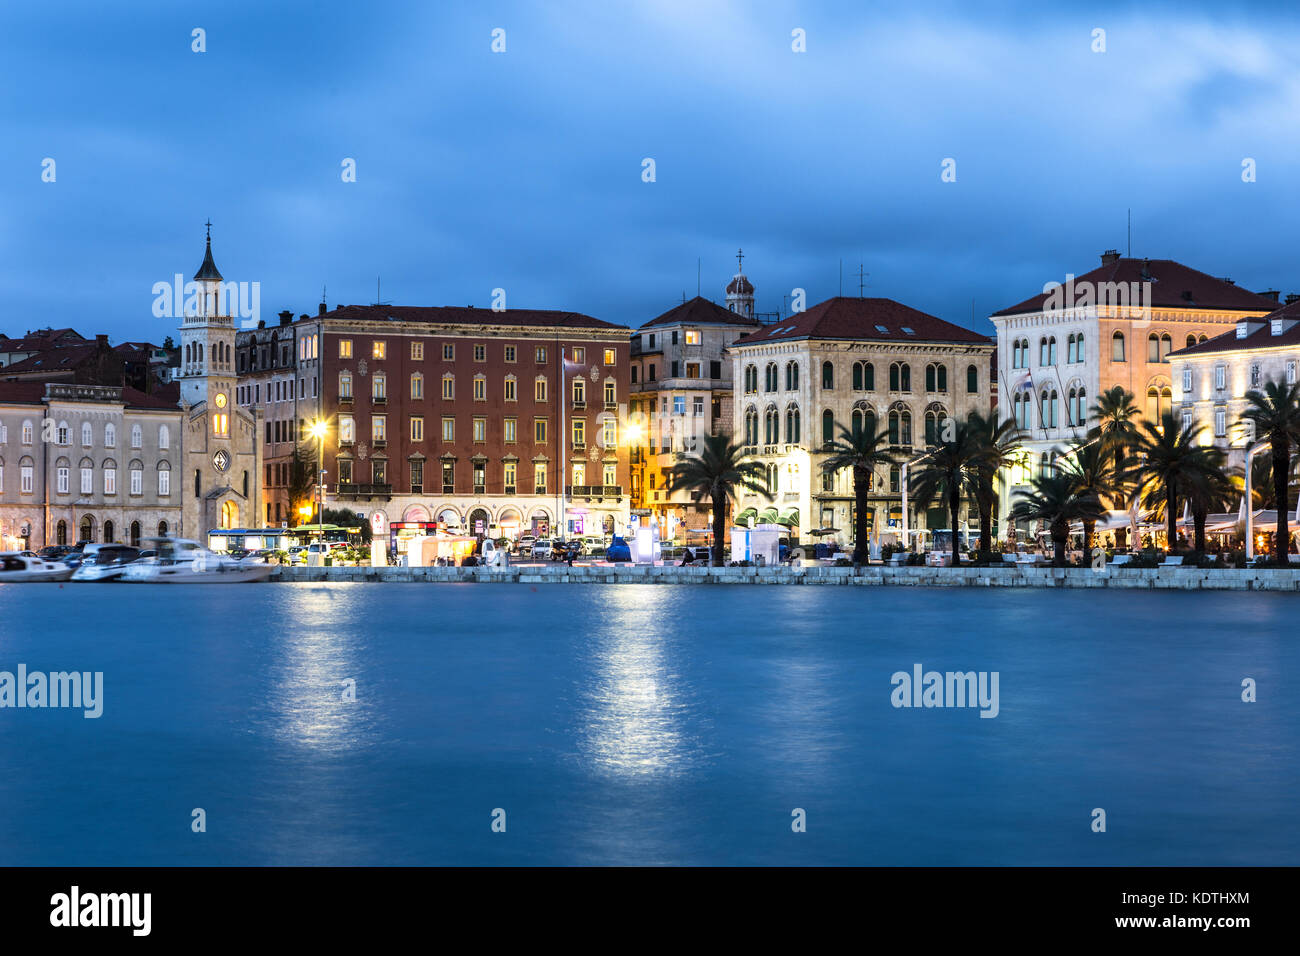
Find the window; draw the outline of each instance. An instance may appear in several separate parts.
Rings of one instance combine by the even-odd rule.
[[[445,442],[453,442],[455,438],[455,419],[452,417],[444,417],[442,420],[442,440]]]
[[[1125,362],[1125,342],[1123,332],[1115,331],[1112,337],[1112,353],[1111,360],[1114,362]]]
[[[504,399],[511,402],[517,401],[517,381],[514,375],[507,375],[504,384]]]
[[[900,493],[900,468],[896,465],[891,465],[889,471],[889,489],[890,493],[896,494]]]
[[[967,371],[967,375],[966,386],[968,393],[977,393],[979,388],[979,379],[978,370],[975,365],[969,365]]]
[[[83,422],[81,429],[81,442],[84,447],[89,447],[93,445],[93,430],[90,422]]]
[[[676,415],[684,415],[686,410],[685,403],[685,396],[678,395],[673,397],[673,413]]]
[[[778,379],[777,367],[775,363],[769,363],[766,368],[765,373],[765,392],[776,392]]]
[[[655,363],[649,363],[648,370],[648,376],[647,380],[652,382],[656,380],[656,367]]]
[[[603,386],[604,396],[604,405],[607,410],[613,410],[616,405],[616,383],[612,381],[606,381]]]
[[[1222,365],[1216,365],[1214,372],[1215,390],[1223,390],[1226,386],[1226,366]]]
[[[486,345],[480,343],[474,345],[473,348],[474,361],[478,362],[482,362],[486,361]]]
[[[692,400],[692,413],[694,417],[702,417],[704,412],[704,398],[701,396],[695,396]]]
[[[422,373],[417,372],[410,375],[410,392],[412,400],[423,400],[423,384],[424,378]]]
[[[786,442],[792,444],[800,442],[800,413],[797,406],[791,406],[786,413]]]
[[[442,480],[443,492],[449,494],[454,493],[454,463],[450,462],[442,462]]]
[[[1181,426],[1183,430],[1191,429],[1192,423],[1192,412],[1189,408],[1182,411],[1181,422]]]
[[[104,470],[104,495],[110,495],[116,494],[116,467],[106,467]]]
[[[671,361],[671,370],[670,377],[675,378],[679,377],[680,363],[677,361]]]
[[[422,416],[412,416],[410,420],[410,437],[412,442],[422,442],[424,439],[424,420]]]
[[[93,493],[93,468],[84,465],[80,470],[81,475],[80,486],[80,493],[83,495],[88,495]]]
[[[829,361],[825,361],[822,366],[822,390],[830,390],[834,388],[834,365]]]
[[[447,401],[454,400],[455,393],[454,376],[450,373],[445,373],[442,377],[442,399]]]
[[[578,462],[572,465],[572,484],[575,486],[581,486],[585,485],[585,463]]]
[[[611,348],[604,350],[604,365],[611,366],[616,364],[616,350]]]
[[[505,443],[515,443],[517,440],[517,419],[513,418],[505,418],[503,432]]]
[[[142,494],[142,470],[138,468],[132,468],[129,474],[129,494],[138,496]]]
[[[442,357],[444,361],[454,361],[455,353],[455,345],[450,343],[445,343],[442,347]]]
[[[481,443],[487,441],[487,420],[483,417],[475,417],[473,420],[472,429],[473,441]]]
[[[1182,378],[1182,388],[1184,397],[1190,396],[1193,387],[1192,382],[1192,370],[1189,368],[1184,368]]]
[[[509,363],[513,363],[516,362],[517,358],[516,346],[512,345],[508,345],[504,347],[504,360]]]
[[[1221,406],[1215,408],[1214,415],[1214,436],[1223,438],[1226,434],[1226,409]]]
[[[340,445],[352,445],[355,441],[355,422],[352,416],[348,415],[340,415],[338,433]]]
[[[699,330],[693,330],[689,329],[684,331],[684,344],[689,346],[701,344],[701,335]]]
[[[584,419],[577,419],[572,422],[572,440],[574,448],[585,448],[585,427],[586,423]]]
[[[410,462],[410,486],[412,494],[419,494],[423,492],[423,461],[418,459]]]
[[[353,356],[353,341],[350,339],[339,339],[338,357],[341,359],[351,359]]]
[[[339,373],[339,397],[340,401],[352,401],[352,372],[344,371]]]
[[[602,424],[602,432],[601,439],[603,447],[607,449],[613,449],[617,447],[617,422],[612,418],[606,418]]]
[[[27,464],[20,464],[20,494],[32,494],[34,490],[34,480],[33,465]]]
[[[116,439],[116,430],[114,424],[108,422],[105,426],[104,439],[104,446],[110,448],[115,447]]]
[[[167,497],[170,493],[170,471],[164,466],[160,466],[158,473],[158,495]]]
[[[56,486],[58,494],[68,494],[70,489],[70,469],[67,467],[60,467],[57,469]]]
[[[573,362],[577,364],[585,364],[585,347],[573,347],[572,351],[573,355]]]
[[[686,362],[686,378],[691,379],[696,379],[700,377],[700,363],[696,362]]]
[[[1297,364],[1294,360],[1286,362],[1286,382],[1288,385],[1297,383]]]
[[[1058,396],[1056,390],[1045,390],[1040,393],[1040,425],[1044,428],[1057,427],[1057,410]]]
[[[1251,364],[1249,371],[1250,388],[1256,388],[1259,386],[1261,377],[1260,366],[1257,364]]]
[[[473,401],[486,401],[486,377],[482,373],[475,375],[473,381]]]
[[[535,349],[535,362],[538,364],[544,364],[547,359],[547,352],[545,346],[537,346]]]
[[[537,402],[547,402],[547,380],[545,376],[538,376],[535,381],[535,391],[534,400]]]
[[[547,478],[547,467],[545,463],[534,463],[534,493],[540,495],[546,494]]]
[[[517,469],[517,463],[513,462],[506,462],[504,465],[504,481],[506,494],[516,494]]]
[[[379,403],[386,402],[386,375],[383,373],[376,373],[372,379],[372,398],[374,402]]]
[[[386,443],[386,416],[382,415],[376,415],[372,417],[372,440],[375,444]]]
[[[534,420],[534,442],[537,444],[545,444],[547,441],[547,419],[543,418],[539,418]]]
[[[410,344],[410,358],[414,361],[422,361],[424,358],[424,343],[419,341],[412,341]]]
[[[614,464],[603,464],[603,485],[608,487],[617,485],[617,466]]]
[[[374,459],[372,462],[372,482],[376,485],[383,485],[387,483],[386,478],[386,460],[382,459]]]
[[[585,407],[585,381],[581,378],[575,378],[572,383],[572,400],[575,407],[581,408]]]
[[[712,360],[710,364],[709,374],[711,379],[716,380],[722,378],[722,365],[721,361]]]
[[[771,407],[765,412],[764,444],[771,445],[776,444],[778,440],[778,432],[779,426],[777,409]]]
[[[386,358],[386,342],[383,340],[375,340],[372,345],[372,358],[378,360],[382,360]]]

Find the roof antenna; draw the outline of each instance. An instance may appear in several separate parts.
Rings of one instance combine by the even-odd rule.
[[[1131,207],[1127,211],[1128,216],[1127,243],[1127,257],[1131,257]]]
[[[697,298],[702,294],[702,259],[697,256]]]
[[[864,272],[864,264],[860,262],[859,279],[859,297],[860,299],[864,297],[865,278],[870,274]]]
[[[839,290],[838,295],[842,297],[843,262],[842,264],[842,257],[839,262]]]

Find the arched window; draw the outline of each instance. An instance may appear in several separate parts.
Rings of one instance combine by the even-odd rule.
[[[856,438],[863,434],[863,422],[864,416],[862,410],[854,408],[851,414],[851,429],[852,435]]]
[[[61,421],[57,425],[56,440],[57,444],[61,446],[66,446],[70,444],[70,429],[68,423]]]
[[[90,422],[83,422],[81,430],[81,442],[84,447],[89,447],[93,445],[93,429]]]
[[[822,414],[822,438],[823,444],[829,444],[835,441],[835,426],[833,412],[829,409],[825,409]]]
[[[755,365],[748,365],[744,371],[744,389],[746,393],[756,393],[758,389],[757,370]]]
[[[770,393],[778,390],[778,371],[775,363],[770,363],[766,366],[765,375],[765,391]]]
[[[168,522],[164,520],[159,522],[157,531],[159,537],[166,537],[169,529]]]
[[[900,387],[903,392],[911,392],[910,365],[903,362],[900,366]]]
[[[158,446],[160,450],[164,450],[169,449],[170,435],[168,425],[164,424],[159,427]]]
[[[1087,409],[1086,390],[1080,387],[1076,395],[1075,424],[1081,426],[1087,423]]]
[[[1167,364],[1169,360],[1169,355],[1172,350],[1172,340],[1170,334],[1166,333],[1161,335],[1160,339],[1159,360]]]
[[[889,370],[889,391],[900,391],[900,368],[898,363],[891,363]]]
[[[1197,340],[1197,344],[1208,342],[1208,338],[1205,334],[1201,334]]]
[[[778,413],[775,407],[769,407],[765,415],[765,444],[772,445],[779,443],[779,422]]]
[[[110,520],[106,520],[103,525],[104,544],[113,543],[115,542],[115,529],[114,522]]]
[[[937,389],[936,376],[936,366],[932,364],[927,364],[925,371],[925,390],[928,392],[933,392]]]
[[[1193,347],[1196,343],[1196,338],[1195,334],[1187,334],[1185,342],[1186,347]]]
[[[1123,332],[1115,331],[1112,337],[1112,353],[1111,360],[1115,362],[1125,362],[1125,342]]]
[[[939,433],[940,417],[933,411],[927,411],[925,414],[925,441],[928,448],[939,444]]]
[[[832,390],[834,387],[834,365],[829,361],[824,361],[822,367],[822,390]]]
[[[68,528],[66,520],[59,520],[56,525],[56,545],[67,545],[67,532]]]
[[[888,432],[888,441],[891,446],[896,446],[900,445],[900,422],[898,410],[891,410],[888,414],[887,422]]]
[[[966,386],[968,393],[978,393],[978,368],[974,365],[969,365],[967,371],[966,382]]]
[[[116,430],[113,423],[108,423],[105,425],[104,440],[104,446],[110,448],[115,447],[116,437]]]
[[[1052,428],[1057,426],[1058,422],[1057,414],[1058,394],[1055,389],[1045,390],[1041,394],[1040,423],[1043,428]]]
[[[141,527],[139,521],[133,521],[130,526],[130,546],[139,548],[141,537]]]
[[[787,409],[786,416],[786,442],[792,444],[797,444],[800,440],[800,414],[798,406],[791,406]]]
[[[1032,401],[1032,394],[1022,390],[1013,397],[1013,406],[1017,428],[1028,429],[1033,428]]]
[[[863,391],[875,391],[874,374],[874,365],[869,362],[863,363]]]
[[[859,391],[863,389],[863,384],[862,363],[858,362],[854,362],[852,366],[851,375],[851,388],[855,391]]]
[[[131,447],[137,449],[142,448],[143,438],[142,427],[138,424],[133,424],[131,431]]]
[[[788,362],[786,368],[786,390],[791,391],[797,390],[799,386],[799,367],[797,362]]]
[[[94,542],[94,522],[92,516],[84,515],[80,523],[80,532],[79,542]]]

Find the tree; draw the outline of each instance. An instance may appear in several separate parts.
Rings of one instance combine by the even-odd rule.
[[[1100,440],[1103,449],[1111,455],[1113,470],[1119,482],[1115,497],[1109,500],[1116,503],[1125,503],[1126,491],[1124,484],[1126,473],[1126,462],[1129,452],[1139,436],[1137,420],[1140,414],[1133,393],[1117,385],[1103,393],[1090,411],[1090,415],[1097,420],[1097,424],[1089,431],[1089,436]],[[1116,533],[1118,541],[1122,547],[1126,540],[1127,528],[1119,528]]]
[[[171,349],[175,348],[174,339],[170,336],[166,336],[163,342],[162,347],[166,349]]]
[[[968,414],[968,427],[981,449],[980,459],[977,466],[975,495],[979,514],[980,534],[980,561],[988,563],[992,549],[992,515],[997,499],[996,483],[999,474],[1012,466],[1021,445],[1021,434],[1012,417],[998,423],[995,415],[984,416],[978,412]]]
[[[1281,381],[1274,380],[1266,383],[1263,390],[1253,389],[1246,394],[1247,408],[1242,412],[1241,419],[1253,423],[1256,441],[1269,441],[1271,456],[1273,487],[1277,519],[1273,544],[1274,562],[1286,565],[1289,541],[1288,514],[1289,503],[1288,481],[1291,470],[1291,449],[1300,444],[1300,384],[1288,385]]]
[[[313,495],[316,458],[299,447],[295,446],[290,464],[288,488],[291,511],[294,517],[295,526],[302,523],[297,509],[301,506],[308,504],[314,505]]]
[[[954,567],[960,565],[960,550],[959,509],[963,493],[974,495],[978,492],[981,458],[984,446],[968,421],[962,422],[950,418],[943,421],[939,440],[930,454],[919,463],[920,467],[909,479],[910,491],[919,507],[924,507],[934,500],[942,500],[949,512],[952,535],[952,563]]]
[[[767,484],[765,466],[745,456],[742,443],[731,441],[729,435],[703,435],[700,454],[691,455],[668,469],[667,475],[669,491],[683,490],[708,497],[711,503],[713,528],[712,563],[714,567],[722,567],[727,506],[739,490],[746,489],[757,493],[770,500],[772,496]]]
[[[1172,551],[1178,541],[1176,528],[1180,490],[1199,478],[1208,465],[1199,438],[1206,428],[1202,423],[1182,427],[1172,412],[1166,412],[1159,423],[1142,421],[1134,450],[1137,457],[1125,468],[1125,473],[1134,483],[1148,508],[1162,502],[1167,524],[1167,549]]]
[[[1077,478],[1080,491],[1091,491],[1102,503],[1120,493],[1122,484],[1114,466],[1114,457],[1103,445],[1100,438],[1077,443],[1059,461],[1059,466],[1067,474]],[[1084,517],[1082,521],[1084,533],[1084,547],[1083,564],[1090,567],[1092,561],[1093,539],[1097,518]]]
[[[1207,446],[1202,449],[1202,467],[1192,475],[1186,489],[1186,493],[1193,519],[1194,531],[1194,548],[1198,554],[1205,554],[1205,529],[1207,516],[1213,510],[1225,511],[1231,508],[1237,493],[1235,486],[1225,471],[1227,455],[1218,448]]]
[[[868,498],[872,475],[876,467],[894,463],[894,457],[888,452],[889,438],[887,429],[873,435],[862,427],[855,431],[839,424],[839,439],[825,446],[831,456],[823,461],[823,468],[833,472],[848,468],[853,470],[855,500],[853,561],[856,566],[869,561],[867,524]]]
[[[360,527],[360,541],[368,546],[372,538],[372,530],[368,521],[361,517],[359,513],[343,508],[332,509],[324,508],[322,516],[322,524],[333,524],[343,527]]]
[[[1065,566],[1065,550],[1071,522],[1090,520],[1094,522],[1104,515],[1106,510],[1095,491],[1083,487],[1078,476],[1067,471],[1053,471],[1030,478],[1030,489],[1018,492],[1019,500],[1011,507],[1010,518],[1015,519],[1040,521],[1047,525],[1054,545],[1054,566]]]

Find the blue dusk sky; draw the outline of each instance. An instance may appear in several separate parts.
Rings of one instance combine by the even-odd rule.
[[[859,265],[869,273],[866,290],[988,332],[987,315],[1096,265],[1103,249],[1126,250],[1126,210],[1132,209],[1132,255],[1175,259],[1257,290],[1300,291],[1294,211],[1300,182],[1300,74],[1293,66],[1300,16],[1285,6],[1198,3],[1129,6],[947,3],[537,2],[31,2],[9,2],[0,9],[0,327],[11,336],[45,325],[161,342],[177,323],[152,316],[153,284],[199,268],[206,219],[212,218],[215,260],[227,279],[261,283],[261,314],[314,312],[326,285],[329,305],[373,302],[380,275],[383,300],[401,305],[488,305],[499,286],[508,306],[582,311],[619,324],[639,325],[696,292],[698,259],[704,296],[720,301],[742,245],[760,311],[777,311],[795,287],[813,304],[839,291],[857,295]],[[1255,160],[1256,182],[1242,182],[1242,161]],[[941,181],[943,160],[955,160],[956,182]],[[206,52],[192,52],[194,28],[205,30]],[[342,163],[354,158],[357,182],[343,182]],[[505,53],[492,52],[495,28],[505,30]],[[807,52],[792,51],[793,30],[804,31]],[[643,182],[643,159],[654,159],[655,182]],[[54,159],[55,182],[41,181],[45,159]],[[1105,30],[1105,52],[1093,52],[1095,29]]]

